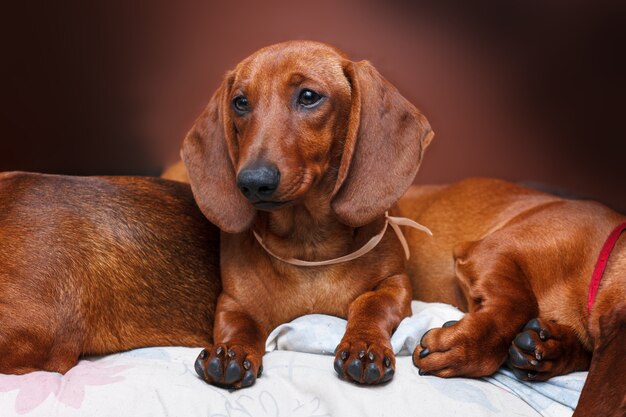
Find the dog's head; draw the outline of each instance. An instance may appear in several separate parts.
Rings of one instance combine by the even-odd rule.
[[[307,41],[294,41],[275,45],[259,50],[228,73],[206,108],[184,140],[182,155],[197,202],[208,219],[227,232],[240,232],[250,227],[257,210],[277,210],[286,205],[298,202],[313,188],[332,182],[329,190],[331,206],[340,221],[354,227],[365,225],[381,215],[398,200],[410,185],[417,171],[424,151],[433,135],[426,118],[412,105],[367,62],[351,62],[343,53],[328,45]]]

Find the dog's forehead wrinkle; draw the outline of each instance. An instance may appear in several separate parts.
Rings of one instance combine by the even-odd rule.
[[[236,69],[235,85],[242,89],[253,85],[260,89],[265,90],[262,85],[269,81],[281,82],[286,85],[294,86],[308,81],[313,82],[328,90],[333,86],[338,86],[345,91],[349,91],[349,84],[343,73],[343,60],[335,53],[329,54],[327,50],[319,53],[311,53],[304,55],[298,50],[290,51],[271,51],[254,56],[240,64]],[[264,87],[277,88],[270,84]]]

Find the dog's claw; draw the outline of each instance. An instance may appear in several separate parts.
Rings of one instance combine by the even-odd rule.
[[[442,326],[442,328],[445,328],[450,327],[459,322],[457,321],[459,320],[452,320],[445,322]]]
[[[419,353],[419,357],[423,359],[425,357],[430,354],[430,350],[427,348],[425,348]]]

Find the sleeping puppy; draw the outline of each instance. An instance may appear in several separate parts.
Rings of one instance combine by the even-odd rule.
[[[411,250],[409,269],[413,282],[414,297],[426,301],[441,301],[456,305],[469,313],[461,320],[427,332],[412,357],[422,373],[445,377],[490,375],[505,362],[519,378],[526,380],[545,380],[553,376],[589,368],[591,357],[591,369],[574,416],[626,416],[626,360],[626,235],[626,217],[594,202],[568,200],[498,180],[472,179],[447,186],[411,188],[399,203],[401,214],[418,220],[432,229],[433,237],[426,239],[411,230],[407,232]]]
[[[218,271],[218,230],[206,220],[196,205],[188,185],[157,179],[125,177],[71,177],[13,172],[0,175],[0,373],[19,374],[40,370],[66,373],[82,355],[100,355],[139,347],[165,345],[201,346],[211,342],[213,313],[220,286]]]
[[[411,184],[432,134],[428,121],[366,62],[353,62],[332,46],[310,41],[293,41],[267,47],[250,56],[228,74],[183,143],[182,154],[195,198],[204,214],[221,229],[221,269],[223,290],[218,299],[213,342],[199,355],[196,365],[197,373],[209,383],[236,388],[251,386],[260,374],[267,334],[278,325],[305,314],[320,313],[348,318],[347,330],[336,351],[335,368],[340,376],[356,383],[375,384],[391,380],[396,364],[389,337],[401,320],[410,314],[411,287],[405,271],[405,253],[397,237],[386,226],[398,220],[386,217],[386,212]]]

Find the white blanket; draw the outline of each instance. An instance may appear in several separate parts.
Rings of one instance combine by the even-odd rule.
[[[269,352],[264,356],[264,374],[253,387],[233,392],[207,385],[196,376],[193,365],[199,349],[178,347],[141,349],[82,361],[65,375],[37,371],[23,376],[0,375],[0,416],[98,416],[265,417],[351,417],[380,416],[397,417],[422,415],[429,416],[543,416],[552,417],[571,416],[586,374],[578,373],[556,378],[547,383],[525,383],[515,380],[506,369],[485,380],[459,378],[447,379],[419,375],[409,354],[426,330],[463,315],[448,305],[413,302],[414,315],[402,322],[392,339],[393,348],[398,354],[394,379],[384,386],[364,387],[339,380],[333,368],[332,352],[343,334],[346,321],[332,317],[319,315],[305,316],[278,327],[269,337],[267,343]]]

